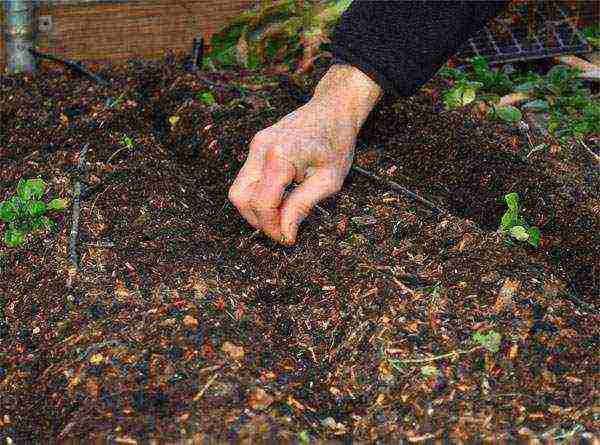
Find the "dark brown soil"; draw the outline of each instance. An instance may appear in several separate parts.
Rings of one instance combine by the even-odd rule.
[[[309,94],[326,67],[321,66],[295,90],[287,81],[250,92],[242,103],[227,105],[241,94],[228,88],[213,87],[219,104],[211,107],[196,99],[196,93],[207,89],[201,78],[220,83],[248,82],[248,72],[186,74],[179,59],[153,63],[133,63],[99,69],[113,90],[46,66],[38,75],[0,76],[0,201],[13,193],[20,178],[42,177],[49,185],[48,196],[72,196],[80,149],[89,142],[78,246],[82,271],[74,272],[69,262],[70,210],[58,218],[60,231],[31,238],[23,250],[0,247],[0,437],[19,443],[61,443],[96,439],[98,443],[239,441],[276,443],[306,440],[397,442],[543,439],[590,440],[599,430],[599,331],[600,169],[580,146],[562,147],[550,140],[550,150],[533,152],[526,137],[517,129],[484,121],[468,110],[442,111],[438,79],[413,98],[383,101],[371,115],[360,136],[356,164],[409,187],[449,210],[453,216],[437,216],[393,192],[389,186],[351,172],[341,193],[328,200],[303,223],[297,245],[282,247],[254,233],[227,200],[227,191],[242,163],[253,135],[299,106],[298,95]],[[502,197],[513,190],[520,194],[528,221],[542,229],[542,247],[508,246],[496,230],[505,208]],[[473,347],[472,334],[493,331],[503,335],[499,352]],[[422,359],[454,351],[471,351],[425,362],[394,366],[394,359]],[[125,93],[122,106],[106,108],[106,99]],[[134,148],[120,150],[124,135],[134,139]],[[172,129],[168,119],[175,114],[181,118]]]

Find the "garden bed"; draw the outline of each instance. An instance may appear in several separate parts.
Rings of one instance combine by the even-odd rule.
[[[21,250],[0,246],[0,436],[18,443],[63,442],[96,437],[100,443],[187,440],[258,441],[359,440],[410,441],[592,437],[599,425],[598,387],[600,206],[600,168],[584,149],[575,144],[565,147],[548,139],[548,150],[538,151],[519,129],[481,119],[466,108],[443,112],[440,78],[431,82],[414,98],[379,103],[360,133],[355,164],[407,187],[446,208],[451,215],[437,215],[397,194],[388,186],[352,171],[339,194],[327,200],[302,224],[296,246],[279,246],[254,232],[227,200],[227,191],[244,161],[252,136],[296,108],[302,95],[310,94],[326,67],[321,61],[304,85],[280,84],[274,75],[262,86],[246,72],[185,73],[178,58],[157,63],[135,62],[99,70],[111,88],[45,66],[38,74],[0,77],[0,202],[14,193],[19,179],[41,177],[48,185],[48,198],[71,197],[78,176],[86,184],[82,195],[78,245],[79,271],[69,261],[70,209],[57,216],[58,230],[32,237]],[[504,194],[518,191],[526,219],[542,231],[541,246],[508,245],[497,229],[505,209]],[[197,98],[208,89],[207,79],[218,103],[210,105]],[[79,155],[87,142],[86,173],[78,174]],[[498,348],[476,341],[497,334],[502,337]],[[245,93],[230,87],[234,82],[246,84]]]

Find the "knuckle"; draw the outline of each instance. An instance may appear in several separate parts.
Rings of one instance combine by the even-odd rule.
[[[305,217],[307,217],[310,213],[312,209],[312,207],[309,203],[303,202],[301,202],[297,204],[296,209],[298,213]]]
[[[338,193],[342,190],[344,183],[344,179],[343,177],[339,180],[334,182],[333,191],[333,193]]]
[[[250,144],[251,147],[256,148],[263,145],[268,142],[269,137],[267,132],[265,130],[261,130],[255,134]]]

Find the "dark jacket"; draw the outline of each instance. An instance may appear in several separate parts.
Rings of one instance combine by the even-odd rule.
[[[509,1],[475,0],[468,1],[448,0],[354,0],[350,7],[344,12],[334,30],[332,38],[332,51],[335,57],[333,62],[337,63],[342,61],[358,68],[381,86],[386,93],[396,96],[411,96],[438,71],[443,65],[467,40],[481,30],[489,19],[500,13]]]

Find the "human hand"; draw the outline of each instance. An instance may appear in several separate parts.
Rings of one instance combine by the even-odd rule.
[[[257,133],[250,144],[248,157],[229,191],[229,199],[252,226],[263,231],[274,240],[282,244],[295,244],[298,227],[318,202],[338,192],[352,164],[356,139],[360,127],[382,94],[380,87],[356,68],[345,65],[334,65],[319,83],[311,100],[273,125]],[[288,195],[284,195],[285,189],[293,181],[299,182],[299,186]]]
[[[317,203],[339,191],[352,163],[357,130],[337,119],[321,104],[313,101],[292,112],[273,125],[257,133],[250,144],[248,157],[229,192],[229,199],[252,226],[263,231],[274,240],[283,244],[294,245],[299,225],[308,215]],[[293,181],[299,183],[298,187],[285,196],[285,189]]]

